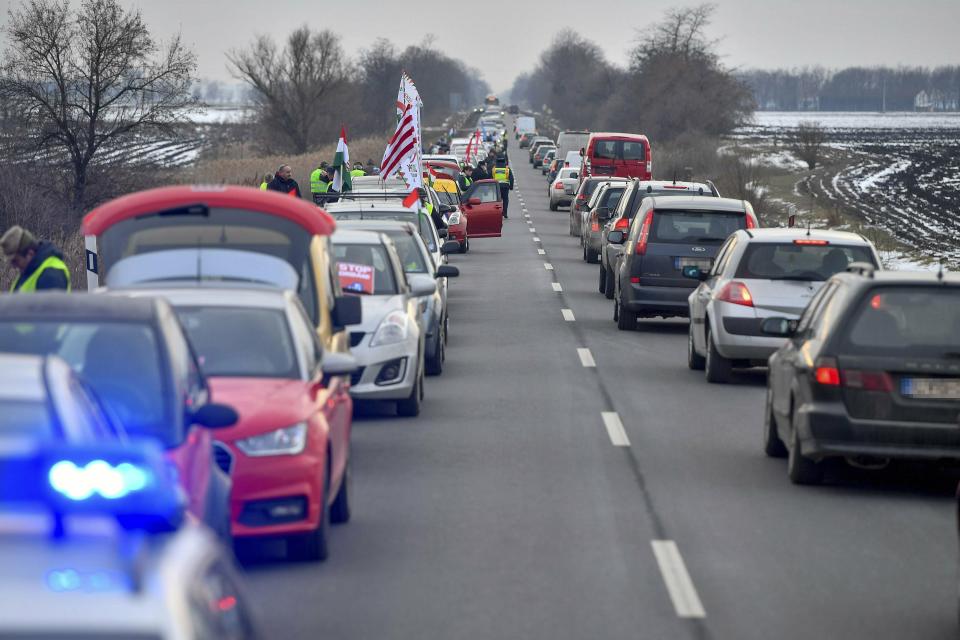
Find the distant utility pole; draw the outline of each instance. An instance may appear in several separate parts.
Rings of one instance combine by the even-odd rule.
[[[881,108],[881,112],[886,112],[886,79],[885,74],[882,80],[882,91]]]

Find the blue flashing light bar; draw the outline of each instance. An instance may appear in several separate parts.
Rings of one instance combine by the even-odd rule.
[[[120,463],[115,466],[101,459],[96,459],[79,468],[72,460],[61,460],[51,465],[48,476],[51,487],[61,494],[72,500],[85,500],[97,495],[107,500],[120,499],[134,492],[147,488],[150,475],[147,470],[127,462]]]

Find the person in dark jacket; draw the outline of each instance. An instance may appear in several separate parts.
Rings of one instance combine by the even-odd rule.
[[[487,173],[486,168],[486,163],[483,159],[477,163],[477,168],[473,172],[472,178],[474,182],[480,180],[490,179],[491,175]]]
[[[267,189],[280,192],[286,194],[291,195],[295,194],[297,198],[301,198],[301,193],[299,185],[292,177],[292,168],[288,165],[283,165],[278,168],[275,178],[268,184]]]
[[[70,272],[65,262],[62,252],[50,242],[37,240],[31,232],[19,226],[14,226],[5,232],[0,240],[0,249],[10,264],[20,272],[10,289],[11,292],[29,293],[41,290],[70,290]]]

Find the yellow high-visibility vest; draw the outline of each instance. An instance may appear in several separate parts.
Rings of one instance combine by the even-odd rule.
[[[499,182],[506,183],[510,182],[509,181],[509,167],[496,167],[493,171],[493,178]]]
[[[54,256],[50,256],[42,262],[40,266],[17,288],[20,279],[19,278],[11,285],[10,292],[18,291],[24,293],[31,293],[36,291],[37,283],[40,277],[46,269],[52,269],[60,270],[65,274],[67,282],[67,292],[71,291],[70,276],[70,272],[68,267],[61,259]]]

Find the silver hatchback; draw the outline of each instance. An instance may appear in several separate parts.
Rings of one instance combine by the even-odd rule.
[[[695,266],[683,267],[684,276],[702,281],[688,298],[690,321],[688,344],[688,364],[691,369],[704,369],[709,382],[728,382],[733,366],[765,366],[768,357],[782,345],[783,339],[765,336],[760,330],[763,319],[773,316],[798,318],[814,295],[831,275],[845,271],[851,263],[867,263],[879,268],[880,262],[874,246],[861,235],[842,231],[773,228],[740,230],[733,233],[722,246],[710,271],[702,271]]]

